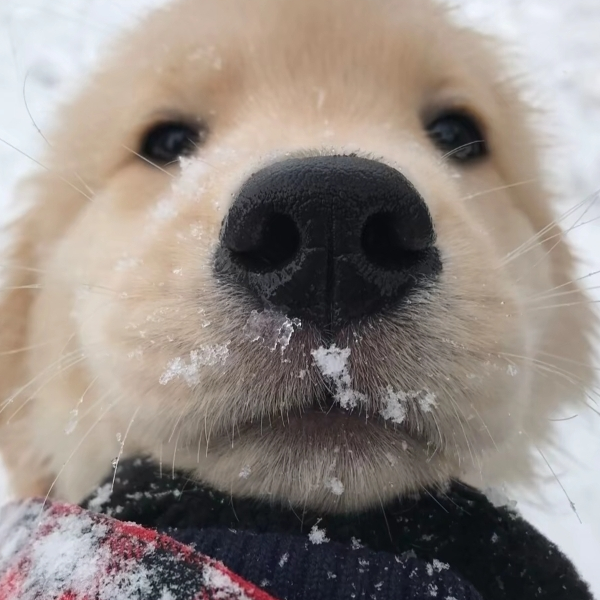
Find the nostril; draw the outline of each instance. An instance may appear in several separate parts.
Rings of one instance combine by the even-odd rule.
[[[265,216],[260,224],[256,224],[254,231],[247,231],[245,235],[238,236],[234,243],[227,244],[234,260],[250,272],[265,272],[282,268],[296,256],[300,249],[301,237],[299,229],[291,216],[279,213],[272,213]],[[245,241],[239,238],[245,236]]]
[[[364,224],[361,236],[361,245],[366,258],[375,265],[388,269],[405,269],[411,253],[418,253],[432,246],[434,241],[434,236],[428,214],[421,224],[403,214],[391,212],[380,212],[370,216]]]

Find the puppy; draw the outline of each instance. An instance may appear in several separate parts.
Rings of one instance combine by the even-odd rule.
[[[589,332],[593,321],[584,294],[574,279],[573,260],[540,170],[536,137],[516,87],[507,79],[490,40],[456,25],[447,10],[428,0],[176,0],[125,35],[76,99],[63,109],[43,163],[49,169],[25,183],[18,201],[29,204],[11,230],[12,247],[3,263],[5,286],[0,307],[0,382],[3,399],[0,443],[18,495],[47,494],[78,502],[126,455],[146,455],[230,493],[330,511],[354,511],[458,477],[479,486],[531,480],[534,449],[549,438],[549,416],[567,401],[581,401],[591,374]]]

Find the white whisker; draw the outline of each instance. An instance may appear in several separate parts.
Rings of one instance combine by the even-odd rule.
[[[4,144],[22,155],[49,173],[56,177],[61,181],[66,184],[78,193],[91,202],[94,199],[65,178],[59,175],[54,171],[36,159],[20,149],[6,140],[0,137],[0,141]]]
[[[128,425],[125,433],[123,437],[120,441],[120,447],[118,455],[114,463],[114,468],[113,477],[111,485],[111,492],[113,491],[116,479],[118,467],[121,458],[123,454],[124,450],[125,443],[135,419],[141,408],[142,407],[138,407],[135,411]]]

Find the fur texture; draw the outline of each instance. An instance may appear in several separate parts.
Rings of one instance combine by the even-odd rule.
[[[177,0],[125,35],[75,100],[63,108],[44,163],[49,169],[24,185],[23,201],[31,200],[22,218],[12,226],[13,246],[4,262],[4,290],[0,308],[0,387],[4,401],[0,443],[19,495],[51,493],[70,500],[81,500],[110,469],[114,457],[145,452],[166,464],[193,470],[198,478],[228,492],[332,510],[360,509],[456,476],[478,485],[531,478],[529,464],[533,446],[547,441],[550,414],[568,400],[582,399],[589,378],[591,313],[574,277],[572,256],[551,206],[538,161],[538,142],[517,89],[505,76],[492,41],[455,25],[446,10],[426,0],[199,0]],[[396,314],[356,325],[338,336],[333,349],[309,323],[294,328],[288,343],[276,345],[286,315],[262,312],[251,300],[214,278],[211,262],[221,225],[237,189],[258,168],[289,156],[343,153],[372,157],[400,169],[422,193],[433,218],[445,268],[438,282]],[[491,155],[477,164],[461,166],[444,157],[428,138],[422,123],[448,108],[468,109],[483,125]],[[136,156],[142,135],[152,123],[175,116],[205,123],[208,137],[193,157],[158,169]],[[307,408],[325,389],[343,386],[363,399],[351,415],[309,414]],[[331,351],[346,350],[347,362],[341,380],[325,377],[312,352],[325,345]],[[407,414],[401,424],[382,417],[400,401]],[[253,335],[258,313],[262,331]]]

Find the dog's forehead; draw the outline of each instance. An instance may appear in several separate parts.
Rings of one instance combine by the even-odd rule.
[[[282,73],[289,77],[285,85],[293,85],[294,80],[335,78],[349,82],[367,77],[394,77],[394,70],[406,80],[426,80],[443,72],[447,78],[462,71],[463,63],[475,59],[469,34],[457,28],[454,32],[446,9],[429,0],[304,0],[300,2],[289,0],[179,0],[150,17],[129,42],[131,50],[138,58],[145,57],[151,65],[164,65],[166,71],[183,70],[190,76],[195,68],[198,76],[203,73],[202,66],[207,66],[214,78],[226,77],[235,69],[237,78],[254,79],[281,79]],[[453,61],[447,60],[449,44],[452,48]]]
[[[272,132],[283,123],[298,132],[309,131],[308,125],[324,131],[330,126],[352,134],[362,126],[422,132],[422,120],[450,105],[469,107],[485,120],[499,110],[504,87],[490,85],[490,74],[498,71],[495,59],[478,34],[453,25],[447,10],[430,0],[192,0],[175,0],[124,35],[73,106],[69,118],[74,125],[63,141],[54,144],[87,149],[68,153],[81,172],[84,158],[91,163],[90,168],[107,173],[121,164],[114,148],[135,148],[142,134],[156,121],[172,117],[204,120],[216,140],[232,131]],[[88,152],[91,143],[96,152]]]

